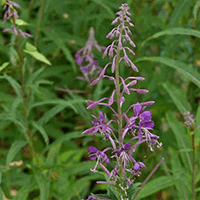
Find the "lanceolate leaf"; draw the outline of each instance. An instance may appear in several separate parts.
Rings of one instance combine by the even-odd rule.
[[[47,200],[49,196],[49,192],[50,184],[48,175],[40,174],[39,174],[35,176],[37,182],[40,190],[40,200]]]
[[[183,124],[180,123],[173,113],[170,112],[166,114],[167,121],[169,124],[176,138],[177,144],[178,144],[178,148],[180,152],[181,158],[183,162],[184,166],[185,164],[185,169],[192,171],[192,158],[191,151],[192,149],[190,141],[185,128],[184,129]]]
[[[196,21],[197,19],[197,17],[198,11],[200,7],[200,0],[197,0],[196,4],[195,5],[193,10],[193,14],[195,18]]]
[[[1,65],[3,66],[0,66],[0,72],[4,69],[9,65],[9,62],[6,62]]]
[[[161,36],[168,35],[181,35],[194,36],[200,38],[200,31],[192,29],[187,28],[183,28],[179,27],[180,28],[170,28],[163,31],[159,32],[148,38],[144,41],[142,45],[144,45],[147,41],[157,38]]]
[[[44,140],[47,146],[49,144],[49,140],[48,136],[46,132],[41,125],[40,125],[33,121],[32,124],[41,134],[44,139]]]
[[[189,198],[190,181],[190,177],[185,170],[181,164],[178,154],[171,148],[170,147],[171,162],[171,166],[174,179],[173,177],[173,179],[175,186],[177,190],[177,194],[180,200],[183,199],[190,199],[191,197]]]
[[[52,65],[51,64],[47,58],[42,54],[37,51],[36,47],[35,47],[29,43],[26,43],[26,49],[24,49],[24,52],[30,55],[35,58],[35,59],[40,61],[48,65]]]
[[[15,92],[17,95],[17,97],[18,95],[21,99],[22,97],[21,87],[17,81],[12,78],[12,77],[5,74],[6,75],[0,76],[0,79],[6,79],[10,84],[13,88]]]
[[[6,158],[6,167],[8,167],[10,163],[11,162],[12,162],[15,157],[22,147],[26,145],[27,143],[27,141],[16,141],[11,145],[11,149],[10,147],[8,154]]]
[[[161,190],[174,185],[173,180],[174,179],[170,176],[162,176],[160,177],[148,182],[142,189],[136,198],[136,200],[138,200],[142,198],[147,197],[150,195],[151,195]]]
[[[28,78],[30,79],[28,79],[26,84],[29,85],[33,84],[33,83],[35,80],[42,72],[45,68],[43,67],[37,70],[37,71],[33,73],[31,77]]]
[[[166,90],[169,94],[175,104],[181,113],[183,115],[186,111],[190,111],[191,109],[191,107],[188,101],[187,102],[186,93],[181,89],[176,88],[174,85],[173,85],[167,82],[168,83],[164,83],[163,85]]]
[[[143,57],[141,58],[136,60],[136,62],[143,61],[152,61],[161,63],[166,65],[177,70],[180,73],[191,81],[195,84],[200,88],[200,76],[191,66],[180,61],[175,60],[170,58],[162,57]]]

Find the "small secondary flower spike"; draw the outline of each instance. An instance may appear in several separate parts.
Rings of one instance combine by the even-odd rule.
[[[5,29],[1,32],[8,32],[6,31],[12,32],[16,35],[18,35],[19,32],[21,36],[25,38],[28,37],[33,37],[32,35],[26,32],[24,32],[20,29],[18,28],[17,21],[19,17],[17,12],[16,9],[20,7],[17,3],[9,0],[7,0],[4,2],[3,11],[4,9],[3,23],[5,23],[10,19],[13,24],[13,27],[11,28]]]
[[[107,107],[117,116],[116,120],[107,120],[106,114],[100,112],[98,117],[93,115],[94,121],[92,121],[93,127],[84,131],[83,134],[87,134],[91,133],[93,137],[99,132],[104,138],[104,140],[110,140],[111,146],[103,150],[99,150],[91,145],[88,149],[90,160],[97,160],[95,167],[90,171],[97,172],[99,165],[107,175],[109,181],[105,182],[100,181],[97,183],[105,183],[117,190],[120,199],[128,199],[128,189],[133,185],[136,178],[146,166],[142,161],[134,159],[134,153],[139,145],[146,142],[152,152],[155,145],[159,147],[163,144],[158,142],[159,137],[149,131],[153,130],[154,124],[150,110],[146,110],[147,107],[155,103],[153,101],[143,102],[141,103],[137,102],[132,105],[124,112],[122,112],[123,105],[125,101],[125,94],[130,95],[132,91],[144,94],[149,91],[145,89],[139,89],[134,87],[138,81],[144,81],[143,77],[134,76],[128,77],[122,77],[119,73],[119,69],[121,61],[124,61],[125,65],[132,68],[136,73],[138,70],[129,57],[128,54],[135,54],[130,48],[126,46],[127,41],[132,47],[136,47],[130,36],[132,34],[129,28],[134,26],[131,22],[128,4],[123,4],[119,7],[120,11],[116,13],[118,16],[112,23],[112,25],[119,23],[106,37],[111,39],[116,38],[106,49],[102,57],[109,56],[112,61],[107,64],[96,79],[90,84],[95,85],[103,78],[107,78],[112,81],[115,87],[110,97],[106,97],[96,101],[87,100],[88,105],[87,109],[93,109],[98,105],[102,105]],[[106,70],[110,65],[113,76],[106,75]],[[118,129],[113,128],[113,123],[117,123]],[[89,196],[89,199],[100,199],[98,198]],[[111,162],[114,168],[110,170]],[[130,140],[125,139],[129,134]],[[114,109],[116,103],[117,107],[117,110]]]
[[[102,69],[99,65],[98,67],[98,61],[94,59],[95,55],[94,57],[93,49],[95,48],[99,51],[105,50],[105,47],[101,46],[100,47],[94,37],[94,35],[95,33],[93,28],[91,26],[89,33],[89,37],[86,43],[86,46],[80,49],[75,55],[76,60],[76,64],[80,66],[80,69],[84,77],[81,77],[81,79],[83,79],[87,81],[89,83],[91,83],[92,78],[96,78],[99,73],[100,73]]]

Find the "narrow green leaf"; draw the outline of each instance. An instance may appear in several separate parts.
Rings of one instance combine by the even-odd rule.
[[[184,28],[178,27],[180,28],[170,28],[163,31],[157,33],[150,37],[145,40],[142,44],[143,45],[148,41],[162,36],[167,35],[181,35],[194,36],[200,38],[200,31],[194,29]]]
[[[138,199],[146,197],[155,193],[166,188],[174,185],[173,181],[171,180],[173,180],[171,176],[162,176],[160,177],[148,182],[143,188],[140,192],[136,198],[136,200],[138,200]]]
[[[173,179],[175,186],[177,190],[177,194],[179,198],[180,199],[190,199],[191,197],[189,198],[189,193],[188,186],[190,186],[190,178],[189,176],[189,181],[186,175],[187,172],[185,170],[182,166],[179,158],[177,153],[171,148],[169,148],[170,153],[171,157],[171,167],[174,179]]]
[[[6,79],[10,84],[13,88],[15,92],[17,95],[18,96],[21,98],[22,98],[22,93],[20,84],[10,76],[9,76],[5,74],[2,76],[0,76],[0,79]]]
[[[7,62],[3,63],[0,67],[0,72],[4,69],[9,65],[9,62]]]
[[[50,100],[42,102],[34,103],[36,104],[31,105],[31,106],[30,110],[31,109],[38,106],[55,104],[60,105],[65,105],[71,107],[76,113],[77,111],[77,110],[75,106],[77,104],[85,102],[84,99],[68,100],[54,99],[56,100]]]
[[[184,91],[167,82],[163,84],[164,87],[169,94],[172,99],[174,103],[177,107],[183,116],[186,111],[191,111],[191,107],[188,101],[187,102],[186,93]]]
[[[21,98],[17,97],[17,99],[16,97],[12,105],[10,115],[12,118],[14,122],[16,119],[16,115],[17,109],[22,102],[23,104],[23,100]]]
[[[195,84],[200,88],[200,74],[189,65],[184,63],[180,61],[175,60],[170,58],[162,57],[143,57],[141,58],[136,60],[136,62],[145,61],[152,61],[161,63],[166,65],[170,67],[175,69]]]
[[[38,76],[42,73],[45,68],[43,67],[39,69],[32,74],[33,75],[29,77],[26,83],[26,85],[30,85],[33,84],[33,83]]]
[[[10,163],[11,162],[12,162],[15,157],[22,147],[26,145],[27,143],[27,141],[16,141],[11,145],[11,149],[10,147],[8,154],[6,158],[6,167],[8,167]]]
[[[48,176],[43,174],[39,174],[35,176],[37,182],[40,190],[40,200],[47,200],[49,198],[49,194],[50,184]]]
[[[186,130],[183,126],[174,115],[173,113],[169,112],[166,115],[167,121],[169,124],[176,138],[177,143],[178,145],[178,149],[181,150],[185,150],[187,149],[187,151],[180,151],[181,158],[183,162],[184,166],[185,164],[185,169],[192,171],[192,160],[191,162],[192,155],[190,151],[188,151],[188,149],[192,149],[192,148],[189,137],[188,136]]]
[[[200,0],[197,0],[197,1],[194,7],[193,12],[193,14],[196,21],[197,19],[197,17],[198,11],[200,7]]]
[[[36,59],[48,65],[52,65],[51,64],[47,58],[42,54],[37,51],[36,47],[35,47],[31,44],[30,43],[26,43],[26,49],[23,50],[24,52],[30,55]]]
[[[33,121],[31,122],[34,127],[40,132],[47,146],[49,143],[49,139],[47,134],[43,127],[37,123]]]

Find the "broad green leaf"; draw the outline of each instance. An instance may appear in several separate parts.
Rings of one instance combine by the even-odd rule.
[[[57,162],[60,166],[60,164],[66,163],[66,165],[67,167],[72,166],[73,166],[74,161],[75,162],[79,162],[80,161],[82,156],[85,154],[87,154],[86,149],[80,148],[81,149],[71,150],[67,150],[66,152],[60,153],[58,159],[57,158]]]
[[[13,88],[15,92],[17,95],[18,96],[21,98],[22,98],[22,93],[20,84],[10,76],[9,76],[5,74],[2,76],[0,76],[0,79],[6,79],[10,84]]]
[[[47,134],[43,127],[37,123],[33,121],[32,120],[32,125],[40,132],[47,146],[49,143],[49,139]]]
[[[74,166],[66,167],[66,172],[67,170],[70,174],[71,175],[76,175],[88,173],[87,174],[90,172],[90,169],[94,168],[95,164],[95,162],[91,161],[86,161],[79,163],[72,165]]]
[[[143,45],[148,41],[159,37],[165,35],[183,35],[194,36],[200,38],[200,31],[194,29],[184,28],[178,27],[180,28],[170,28],[163,31],[157,33],[150,37],[145,40],[142,44]]]
[[[50,149],[55,147],[59,144],[61,144],[69,140],[77,138],[83,137],[85,136],[81,133],[83,132],[70,132],[66,134],[61,136],[58,138],[52,143],[43,150],[43,153]]]
[[[36,59],[48,65],[52,65],[51,64],[47,58],[42,54],[37,51],[36,47],[35,47],[29,43],[26,43],[26,49],[23,50],[24,52],[30,55]]]
[[[20,26],[24,26],[31,25],[29,24],[23,20],[21,19],[16,19],[15,21],[16,25]]]
[[[65,44],[63,40],[55,30],[51,30],[50,33],[48,30],[48,33],[46,30],[42,32],[48,36],[46,37],[48,37],[56,44],[58,48],[62,50],[66,58],[71,64],[73,68],[73,69],[76,73],[77,69],[76,71],[76,65],[75,65],[73,56],[72,56],[70,51],[68,47]]]
[[[148,197],[148,196],[153,194],[159,191],[174,185],[173,180],[174,179],[170,176],[162,176],[160,177],[148,182],[142,189],[136,198],[136,200],[140,200],[139,199]]]
[[[174,103],[177,107],[183,116],[186,111],[191,111],[191,107],[188,101],[187,102],[186,93],[181,89],[177,88],[173,85],[167,82],[163,84],[164,87],[169,94],[172,99]]]
[[[17,154],[21,149],[21,148],[27,144],[27,141],[15,141],[11,146],[11,148],[10,148],[6,158],[6,167],[8,167],[10,163],[10,161],[11,163]]]
[[[9,65],[9,62],[6,62],[1,65],[3,66],[0,66],[0,72],[4,69]]]
[[[26,50],[33,52],[33,51],[37,52],[37,48],[33,45],[31,43],[27,42],[25,46],[26,48]]]
[[[68,105],[58,105],[54,107],[46,112],[45,113],[38,121],[37,123],[40,125],[46,124],[47,123],[56,115],[66,108]]]
[[[187,172],[185,170],[182,166],[179,158],[177,153],[171,148],[168,150],[170,151],[171,161],[171,167],[173,175],[174,179],[173,177],[174,184],[177,190],[177,194],[180,200],[183,199],[185,199],[187,196],[187,199],[190,199],[191,197],[189,198],[190,180],[191,177],[188,178],[186,175]]]
[[[175,60],[170,58],[162,57],[143,57],[141,58],[136,60],[136,62],[145,61],[151,61],[158,62],[162,64],[164,64],[170,67],[175,69],[180,73],[191,81],[195,84],[200,88],[200,74],[189,65],[184,63],[180,61]]]
[[[185,169],[192,171],[192,155],[190,151],[187,150],[192,150],[192,148],[189,137],[188,136],[187,132],[184,126],[178,120],[173,113],[169,112],[166,115],[167,121],[169,124],[176,138],[177,144],[178,144],[178,148],[180,152],[181,158],[183,162],[184,166],[185,164]],[[186,151],[181,151],[184,150]]]
[[[40,174],[39,174],[35,176],[37,182],[40,190],[40,200],[45,200],[49,199],[49,196],[50,184],[48,175]]]
[[[200,0],[197,0],[193,10],[193,14],[196,21],[197,19],[197,17],[198,11],[200,7]]]

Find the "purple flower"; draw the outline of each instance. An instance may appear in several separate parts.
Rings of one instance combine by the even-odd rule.
[[[91,146],[88,148],[89,154],[89,158],[92,160],[97,160],[97,162],[94,168],[95,169],[90,170],[94,172],[98,171],[96,169],[99,163],[101,163],[106,162],[104,163],[108,164],[110,163],[108,158],[105,153],[105,152],[110,149],[112,148],[108,148],[103,151],[99,151],[96,147]]]
[[[83,134],[87,134],[91,132],[92,132],[92,136],[96,135],[94,134],[98,132],[101,133],[99,134],[105,135],[106,140],[107,139],[111,133],[112,131],[112,130],[109,126],[109,125],[105,123],[106,119],[106,115],[102,115],[104,114],[100,111],[99,115],[99,119],[93,115],[94,120],[91,121],[91,122],[93,126],[93,127],[88,129],[83,132]]]
[[[101,46],[98,45],[97,42],[94,37],[94,29],[92,28],[90,28],[90,34],[85,47],[81,48],[75,55],[76,60],[76,64],[80,66],[80,69],[84,77],[84,80],[88,81],[88,83],[91,83],[91,79],[96,78],[97,75],[101,72],[102,68],[98,66],[98,61],[94,59],[95,55],[94,56],[93,50],[94,48],[98,50],[99,51],[105,50],[105,47]]]
[[[13,25],[13,27],[11,28],[5,29],[1,32],[6,32],[8,31],[14,33],[16,35],[18,35],[20,33],[21,36],[25,38],[27,37],[31,38],[34,37],[30,34],[26,32],[24,32],[17,27],[16,20],[19,18],[16,9],[15,11],[15,7],[18,8],[20,7],[17,3],[7,0],[4,5],[3,10],[5,11],[4,14],[3,19],[3,23],[7,22],[8,18],[9,19],[12,21]]]
[[[139,175],[140,174],[140,170],[143,168],[147,168],[146,167],[142,162],[136,162],[133,167],[131,173],[134,175]]]
[[[113,185],[123,194],[120,198],[123,199],[128,199],[127,190],[134,182],[136,178],[146,166],[141,162],[137,162],[134,158],[134,153],[137,147],[143,143],[147,143],[152,151],[155,144],[159,147],[163,144],[158,142],[159,137],[149,131],[154,128],[154,123],[152,120],[152,115],[150,110],[145,110],[147,106],[154,104],[154,101],[131,104],[125,113],[122,108],[126,98],[125,94],[131,95],[132,90],[144,95],[149,90],[134,88],[138,81],[143,81],[144,77],[133,77],[133,76],[125,78],[119,75],[120,71],[119,69],[121,61],[124,61],[126,66],[131,67],[134,71],[138,72],[137,68],[130,59],[128,54],[135,54],[130,48],[124,45],[127,41],[131,46],[135,47],[134,42],[130,39],[131,31],[128,26],[134,26],[130,21],[130,13],[128,12],[129,8],[127,4],[121,4],[119,13],[117,11],[117,17],[111,24],[120,24],[111,30],[107,37],[111,39],[117,37],[105,50],[102,57],[108,56],[112,61],[106,64],[96,79],[92,81],[91,85],[96,85],[102,78],[108,78],[115,87],[108,97],[105,97],[96,101],[87,100],[88,105],[87,109],[92,109],[98,106],[106,106],[112,111],[115,117],[115,120],[111,120],[106,123],[106,115],[101,112],[99,114],[99,118],[93,116],[94,120],[92,122],[93,127],[86,130],[82,133],[85,134],[92,133],[93,137],[98,131],[101,135],[105,136],[104,139],[109,139],[112,147],[108,147],[102,151],[97,150],[95,147],[89,147],[90,157],[91,160],[97,160],[97,163],[92,171],[96,172],[96,169],[99,164],[109,177],[109,181],[98,181],[97,183]],[[115,164],[111,172],[104,166],[104,163],[108,163],[109,159],[105,153],[108,150],[112,150],[111,162],[112,160]],[[110,76],[106,75],[106,71],[110,66],[111,72],[116,74]],[[128,132],[132,136],[129,140],[125,140]],[[133,108],[132,116],[129,116],[129,112]],[[87,71],[89,68],[83,68]],[[111,125],[112,122],[117,124]],[[113,165],[109,166],[109,168]]]
[[[195,119],[194,115],[189,112],[191,111],[186,111],[184,114],[184,120],[185,120],[184,124],[188,127],[189,127],[193,126],[195,122]]]

